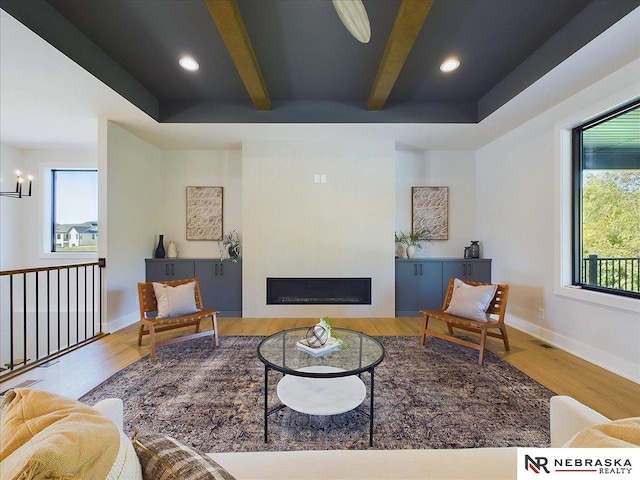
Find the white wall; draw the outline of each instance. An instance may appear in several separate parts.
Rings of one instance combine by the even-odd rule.
[[[220,252],[217,241],[186,241],[186,186],[223,186],[223,229],[225,233],[235,229],[242,234],[242,159],[240,150],[167,150],[162,152],[162,212],[161,231],[156,232],[164,234],[165,251],[171,240],[177,243],[180,257],[203,258],[220,257]],[[153,256],[154,244],[153,249],[149,251],[148,258]]]
[[[100,190],[99,209],[100,235],[99,256],[107,258],[106,279],[106,331],[113,331],[138,320],[137,282],[145,280],[145,266],[144,259],[149,257],[153,246],[155,233],[161,231],[162,219],[166,214],[162,210],[162,170],[161,151],[112,122],[101,121],[99,128],[100,149],[99,156],[99,172]]]
[[[2,270],[30,268],[41,266],[56,265],[62,263],[76,263],[94,261],[97,255],[88,253],[50,253],[49,232],[51,223],[50,208],[51,203],[50,168],[97,168],[97,154],[96,150],[74,149],[19,149],[3,145],[1,154],[0,173],[2,180],[2,191],[15,189],[15,170],[20,169],[24,175],[34,175],[32,197],[20,199],[0,197],[0,229],[2,233],[0,243],[0,266]],[[17,234],[4,234],[12,231]]]
[[[485,256],[493,258],[493,280],[511,284],[507,323],[532,334],[590,361],[636,381],[640,381],[640,301],[566,288],[569,280],[561,270],[570,256],[570,215],[563,215],[562,209],[570,209],[569,177],[559,177],[570,163],[569,151],[559,142],[560,130],[570,128],[640,94],[640,62],[636,61],[477,151],[476,176],[478,235],[485,243]],[[540,307],[544,309],[546,318],[538,319]]]
[[[449,190],[449,238],[445,240],[434,240],[432,244],[423,241],[422,248],[416,251],[416,257],[462,257],[465,246],[469,245],[471,240],[476,240],[475,183],[475,152],[467,151],[420,151],[398,150],[395,154],[396,190],[395,231],[411,232],[412,216],[411,188],[415,186],[447,186]]]
[[[640,381],[640,302],[568,290],[560,267],[565,261],[559,253],[567,222],[562,216],[566,201],[560,188],[562,131],[640,92],[638,60],[478,150],[474,152],[394,152],[393,144],[372,141],[350,142],[314,141],[286,142],[244,142],[243,151],[161,151],[113,123],[100,122],[99,162],[100,184],[100,256],[107,257],[107,331],[137,320],[136,282],[144,279],[144,259],[152,255],[159,232],[179,242],[182,256],[218,256],[216,242],[185,242],[184,237],[184,188],[194,183],[225,186],[225,231],[238,227],[244,238],[244,315],[248,317],[269,316],[393,316],[393,230],[410,228],[410,187],[416,185],[445,185],[450,187],[450,240],[426,246],[427,256],[459,256],[470,239],[482,241],[483,256],[493,259],[493,279],[512,285],[507,323],[629,378]],[[264,306],[266,275],[373,276],[376,306],[292,307],[284,311]],[[23,238],[40,224],[42,196],[37,201],[2,199],[0,225],[2,232],[0,263],[2,269],[46,264],[35,236],[20,244],[5,233],[20,231]],[[0,171],[3,181],[16,168],[26,171],[78,154],[71,151],[19,150],[2,145]],[[313,183],[313,174],[326,174],[328,183],[320,186]],[[546,319],[538,319],[539,308],[544,308]]]
[[[23,210],[28,205],[27,200],[20,200],[9,197],[0,197],[0,270],[8,270],[24,268],[21,259],[21,240],[23,236],[22,223],[18,220],[25,217]],[[0,143],[0,191],[7,191],[11,192],[15,190],[15,170],[26,170],[21,163],[20,150]]]
[[[392,142],[333,142],[328,141],[252,141],[243,143],[243,317],[390,317],[394,315],[394,256],[393,237],[395,204],[394,147]],[[266,277],[331,277],[372,277],[372,305],[266,305]],[[315,174],[326,175],[326,183],[315,183]]]

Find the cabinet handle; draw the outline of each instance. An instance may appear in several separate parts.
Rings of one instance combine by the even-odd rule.
[[[169,270],[169,265],[171,265],[167,263],[166,265],[165,263],[165,275],[168,276],[170,275]]]
[[[214,276],[217,276],[218,274],[218,264],[216,264],[218,263],[214,264]]]
[[[420,276],[424,275],[423,274],[423,264],[420,264]]]
[[[224,265],[222,264],[220,264],[220,275],[223,276],[224,274]]]
[[[171,264],[171,275],[174,276],[175,276],[175,264]]]
[[[414,264],[414,276],[418,275],[417,274],[417,264]]]
[[[469,275],[471,276],[473,273],[473,264],[470,263],[469,266]]]

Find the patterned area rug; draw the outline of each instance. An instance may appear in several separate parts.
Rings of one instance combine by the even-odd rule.
[[[125,432],[131,436],[135,430],[168,434],[189,445],[207,452],[319,449],[368,449],[369,419],[357,410],[334,416],[308,416],[285,408],[269,417],[269,442],[263,442],[264,365],[257,358],[257,345],[263,337],[222,336],[220,348],[212,349],[209,337],[162,347],[157,350],[157,363],[151,364],[146,356],[127,367],[80,399],[91,405],[104,398],[120,397],[125,403]],[[553,393],[487,350],[484,368],[477,365],[477,351],[431,337],[423,348],[416,337],[378,337],[386,349],[385,360],[375,369],[374,449],[502,447],[506,446],[549,447],[549,399]],[[279,404],[274,388],[281,374],[272,371],[270,378],[270,407]],[[363,405],[369,407],[369,375],[363,373],[362,378],[367,386],[367,397]]]

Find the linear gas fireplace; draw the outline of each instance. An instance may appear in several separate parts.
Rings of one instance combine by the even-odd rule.
[[[267,282],[267,304],[371,304],[371,278],[280,278],[268,277]]]

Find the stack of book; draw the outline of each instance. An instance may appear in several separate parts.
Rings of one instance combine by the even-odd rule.
[[[332,351],[341,346],[341,342],[331,336],[327,341],[324,345],[316,347],[309,346],[309,344],[306,339],[299,340],[296,344],[296,348],[309,354],[315,357],[324,355]]]

